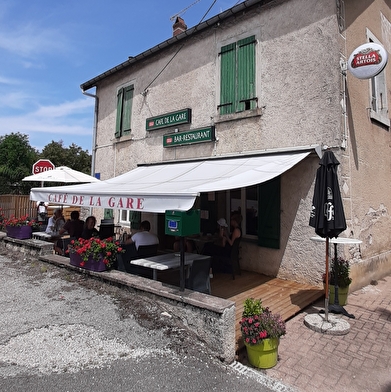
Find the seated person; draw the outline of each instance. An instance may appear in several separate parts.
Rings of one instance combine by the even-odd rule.
[[[221,257],[230,257],[231,253],[232,246],[235,240],[242,237],[242,231],[240,226],[242,220],[240,214],[233,214],[230,221],[231,227],[231,235],[228,231],[228,226],[224,218],[220,218],[217,222],[219,226],[219,239],[217,243],[212,244],[210,243],[206,244],[202,252],[203,254],[212,256]]]
[[[94,216],[90,216],[85,220],[83,231],[81,235],[81,238],[85,239],[89,239],[93,237],[97,237],[99,236],[99,232],[95,227],[96,223],[96,219]]]
[[[83,231],[84,225],[84,221],[80,220],[79,217],[80,215],[78,211],[72,211],[70,217],[71,215],[71,220],[67,221],[64,225],[59,231],[59,234],[62,235],[66,233],[67,232],[72,239],[77,239],[81,237]]]
[[[146,221],[141,222],[140,227],[140,231],[135,233],[127,238],[125,241],[125,245],[131,244],[134,243],[135,245],[136,250],[138,250],[139,246],[141,246],[154,245],[159,244],[159,240],[157,236],[151,233],[150,232],[150,222],[145,220]]]
[[[65,220],[62,213],[61,209],[55,209],[53,213],[53,216],[49,218],[48,224],[45,232],[54,236],[58,235],[59,231],[63,226],[65,224]]]

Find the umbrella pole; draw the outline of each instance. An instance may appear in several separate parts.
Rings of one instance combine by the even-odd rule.
[[[330,238],[326,237],[326,268],[325,275],[326,273],[325,286],[325,321],[328,322],[329,294],[329,239]]]
[[[335,297],[334,304],[329,305],[329,311],[332,313],[338,314],[342,314],[350,318],[355,318],[354,314],[349,314],[344,308],[344,307],[339,304],[338,291],[338,272],[337,251],[337,245],[335,242],[334,247],[334,268],[335,286],[334,284],[335,290]]]

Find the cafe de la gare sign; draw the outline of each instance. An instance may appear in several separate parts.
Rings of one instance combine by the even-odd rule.
[[[215,141],[215,126],[190,131],[184,132],[177,132],[173,134],[163,136],[163,147],[170,147],[182,145],[192,144],[206,142]]]
[[[147,118],[146,121],[146,130],[150,131],[153,130],[173,126],[181,124],[186,124],[191,123],[191,108],[187,108],[174,112],[155,117]]]

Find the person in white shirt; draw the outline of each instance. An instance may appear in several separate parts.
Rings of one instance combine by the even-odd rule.
[[[47,233],[53,235],[57,235],[59,230],[60,230],[65,223],[65,221],[63,217],[61,209],[55,209],[52,217],[49,218],[47,227],[45,231]]]
[[[159,240],[157,236],[149,232],[151,227],[149,221],[143,221],[140,225],[140,229],[141,231],[135,233],[125,241],[126,246],[128,244],[134,243],[137,250],[138,250],[139,246],[143,246],[159,244]]]

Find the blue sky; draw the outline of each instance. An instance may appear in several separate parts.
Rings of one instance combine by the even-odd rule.
[[[73,143],[91,152],[94,100],[81,94],[80,85],[107,70],[171,37],[173,23],[169,18],[190,6],[181,16],[189,28],[194,26],[201,20],[212,4],[212,8],[205,20],[241,2],[236,0],[144,0],[68,0],[62,1],[36,0],[32,1],[20,0],[0,0],[0,136],[16,132],[28,135],[31,146],[39,150],[52,141],[63,141],[66,148]]]

